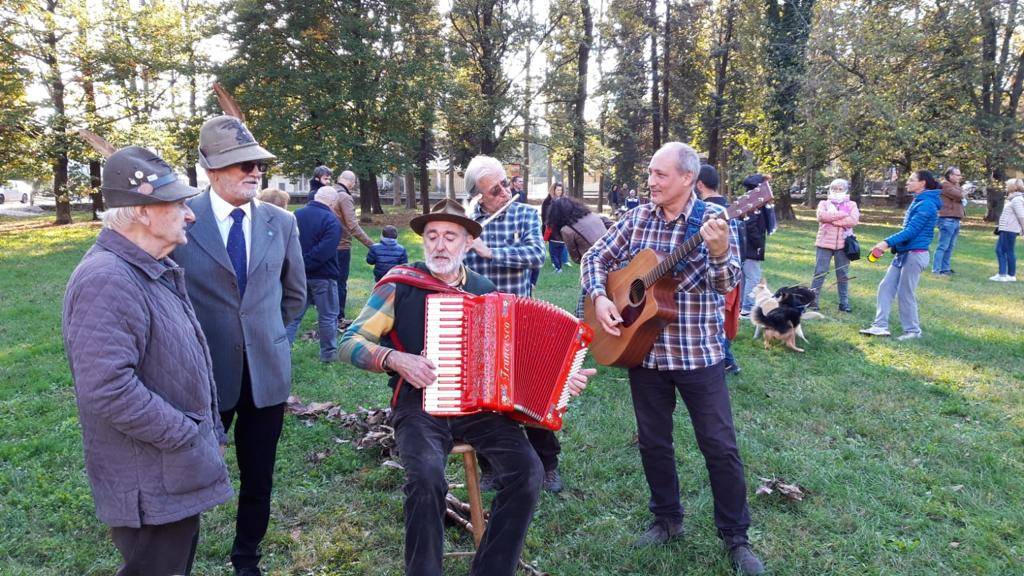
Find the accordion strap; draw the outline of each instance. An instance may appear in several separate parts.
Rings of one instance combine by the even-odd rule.
[[[439,280],[430,274],[411,266],[398,265],[392,268],[378,281],[377,286],[388,283],[405,284],[428,291],[446,293],[464,293],[465,291],[447,284]]]

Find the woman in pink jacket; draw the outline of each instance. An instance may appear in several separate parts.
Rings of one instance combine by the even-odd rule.
[[[855,202],[848,198],[849,182],[843,179],[834,179],[830,185],[828,199],[818,204],[817,217],[819,228],[816,239],[816,264],[811,286],[819,297],[811,308],[817,310],[820,301],[820,291],[830,267],[831,259],[835,258],[835,265],[839,302],[838,309],[842,312],[850,312],[848,284],[848,274],[850,262],[844,251],[845,239],[853,234],[853,229],[859,222],[859,210]]]

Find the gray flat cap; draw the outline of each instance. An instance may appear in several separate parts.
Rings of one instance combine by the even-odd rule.
[[[251,133],[238,118],[226,115],[221,115],[208,120],[201,126],[199,148],[199,163],[205,169],[218,169],[242,162],[247,161],[272,160],[277,158],[258,144]]]
[[[112,208],[172,202],[198,195],[199,190],[180,181],[176,172],[161,158],[147,149],[135,146],[128,146],[117,151],[108,158],[103,168],[101,190],[106,206]]]

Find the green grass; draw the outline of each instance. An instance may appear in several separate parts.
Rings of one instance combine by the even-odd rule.
[[[873,314],[875,289],[885,267],[860,261],[852,267],[852,316],[807,323],[807,353],[798,355],[779,348],[764,351],[745,325],[733,347],[744,372],[730,381],[737,432],[746,468],[755,546],[775,575],[934,574],[1024,575],[1024,285],[987,282],[995,266],[990,226],[975,220],[965,228],[953,260],[956,278],[923,277],[918,291],[925,339],[904,343],[858,336]],[[73,390],[60,338],[60,309],[66,279],[98,231],[91,224],[46,227],[45,220],[0,220],[0,574],[111,574],[119,557],[94,514],[83,467]],[[730,573],[713,533],[711,489],[685,411],[677,412],[677,452],[687,527],[687,538],[660,549],[635,551],[628,544],[646,527],[648,494],[634,440],[635,427],[624,370],[603,368],[586,393],[574,402],[564,431],[561,469],[567,488],[560,496],[543,495],[528,537],[525,559],[556,575],[705,575]],[[264,547],[269,574],[400,574],[402,569],[402,472],[380,466],[377,456],[334,441],[348,433],[325,421],[307,425],[288,416],[279,453],[272,521]],[[335,401],[347,408],[384,405],[389,397],[382,377],[341,365],[320,365],[314,342],[301,342],[294,347],[295,390],[304,400]],[[765,275],[772,286],[809,281],[814,260],[812,214],[805,212],[770,239]],[[205,513],[195,575],[225,575],[233,525],[233,503]],[[538,295],[570,309],[579,283],[574,273],[552,274],[549,266],[541,275]],[[753,495],[760,476],[780,476],[807,487],[810,497],[798,504]],[[354,315],[372,287],[371,267],[364,264],[365,249],[356,243],[352,260],[348,316]],[[891,230],[898,213],[866,209],[866,219],[887,225],[862,225],[857,232],[865,249]],[[448,548],[468,550],[471,539],[450,528]],[[467,559],[446,560],[447,574],[465,574]],[[418,257],[416,237],[406,230],[400,240]],[[334,452],[316,465],[306,455],[330,447]],[[834,287],[824,296],[823,311],[836,308]],[[454,460],[449,469],[453,481],[461,476]]]

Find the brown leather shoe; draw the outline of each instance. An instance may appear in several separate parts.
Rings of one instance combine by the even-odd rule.
[[[659,518],[655,520],[645,532],[634,543],[634,547],[644,547],[664,544],[675,538],[681,537],[684,533],[684,528],[682,523]]]

